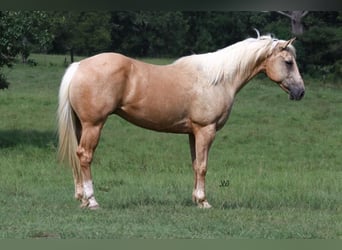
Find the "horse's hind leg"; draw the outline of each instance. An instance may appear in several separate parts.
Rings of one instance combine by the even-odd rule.
[[[83,193],[84,193],[83,189],[83,185],[82,176],[78,176],[79,174],[76,169],[73,169],[73,174],[75,189],[75,194],[74,196],[76,200],[80,200],[80,202],[83,198]]]
[[[81,207],[87,207],[91,209],[95,209],[99,207],[99,205],[95,199],[92,179],[91,170],[91,164],[93,159],[93,155],[99,140],[100,135],[102,127],[103,127],[103,123],[95,125],[85,123],[87,124],[82,124],[82,133],[80,138],[80,142],[77,150],[77,154],[79,158],[81,167],[81,171],[83,184],[83,195]]]
[[[73,168],[73,174],[75,189],[75,199],[82,201],[84,192],[83,187],[83,185],[82,174],[78,172],[76,168]],[[77,118],[76,123],[76,134],[78,143],[79,145],[81,133],[82,130],[81,125],[79,120]]]

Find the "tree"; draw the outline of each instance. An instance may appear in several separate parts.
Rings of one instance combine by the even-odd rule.
[[[23,62],[26,62],[33,44],[34,45],[45,51],[51,39],[51,35],[48,29],[49,26],[46,13],[42,11],[1,11],[0,14],[0,69],[1,70],[3,66],[11,67],[17,55],[21,53]],[[0,72],[0,85],[4,87],[8,86],[5,77],[1,71]]]
[[[48,52],[61,53],[70,52],[71,62],[74,62],[73,57],[74,53],[90,56],[92,54],[108,50],[111,42],[110,32],[111,34],[110,15],[108,12],[90,11],[92,12],[54,12],[50,13],[52,23],[52,27],[54,36],[51,48]]]
[[[300,39],[299,44],[301,44],[304,49],[305,54],[301,56],[305,62],[303,64],[305,72],[306,72],[315,77],[322,77],[323,79],[330,78],[332,80],[341,82],[341,77],[342,71],[341,67],[342,63],[342,19],[342,12],[313,12],[305,21],[307,29]]]
[[[111,24],[113,28],[111,36],[112,40],[112,50],[133,56],[171,56],[183,54],[186,48],[184,47],[187,33],[188,31],[188,24],[182,12],[176,11],[171,12],[143,11],[121,11],[119,12],[112,12]]]
[[[278,13],[283,15],[291,19],[292,34],[298,36],[303,34],[304,30],[304,28],[302,20],[309,12],[310,11],[286,11],[288,12],[281,11],[277,11]]]

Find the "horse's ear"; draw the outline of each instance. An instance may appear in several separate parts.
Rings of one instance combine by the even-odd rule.
[[[297,37],[294,37],[290,39],[291,40],[286,41],[284,45],[281,46],[282,51],[283,50],[285,49],[290,45],[291,45],[296,38]]]

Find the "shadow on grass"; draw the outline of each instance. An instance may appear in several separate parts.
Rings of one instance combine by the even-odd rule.
[[[157,207],[174,208],[179,206],[182,207],[188,207],[186,208],[196,207],[196,204],[192,202],[191,197],[188,199],[181,198],[177,201],[173,200],[159,198],[149,197],[143,197],[139,198],[135,197],[130,197],[132,198],[129,198],[125,201],[118,201],[120,202],[115,201],[108,207],[112,208],[129,209],[130,209],[142,207],[150,207],[148,206]]]
[[[57,137],[55,131],[48,131],[26,130],[0,130],[0,148],[9,148],[18,146],[23,145],[30,145],[35,146],[40,148],[53,147],[57,147]]]

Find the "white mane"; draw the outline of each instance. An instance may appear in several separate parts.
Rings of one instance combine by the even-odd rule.
[[[256,38],[249,38],[217,51],[208,53],[188,56],[179,59],[174,63],[183,63],[195,66],[200,76],[205,77],[210,85],[215,85],[223,80],[228,81],[234,80],[235,76],[242,74],[247,75],[251,74],[257,62],[266,59],[266,57],[272,53],[272,51],[279,42],[284,42],[286,41],[274,39],[270,36],[263,36]],[[291,53],[295,54],[294,48],[290,46]]]

